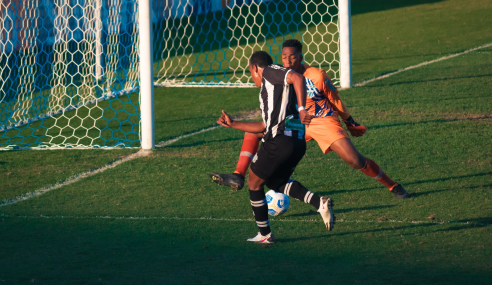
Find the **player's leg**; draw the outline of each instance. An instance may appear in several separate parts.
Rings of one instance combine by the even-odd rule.
[[[407,198],[409,195],[402,186],[389,178],[376,163],[360,154],[353,145],[347,133],[337,118],[331,116],[327,117],[313,119],[306,130],[306,137],[311,137],[316,140],[321,149],[325,154],[331,151],[335,152],[348,164],[352,167],[359,170],[368,176],[374,178],[387,187],[393,194],[394,192],[396,198]]]
[[[249,167],[254,156],[257,152],[259,144],[260,139],[263,137],[263,133],[245,133],[241,150],[236,169],[233,173],[240,174],[244,178],[247,170]]]
[[[403,187],[399,184],[395,182],[379,167],[377,163],[368,158],[366,158],[360,154],[352,143],[350,139],[346,138],[343,138],[336,141],[331,144],[330,149],[339,155],[341,159],[345,161],[349,165],[354,168],[361,171],[361,172],[370,177],[375,179],[384,185],[399,199],[404,198],[410,197]]]
[[[236,169],[235,173],[225,174],[212,172],[210,175],[212,181],[220,185],[230,187],[235,190],[239,190],[243,188],[244,184],[244,179],[248,168],[252,160],[258,149],[259,142],[263,135],[262,133],[245,133]]]
[[[277,136],[276,138],[270,139],[263,143],[257,153],[254,161],[252,162],[248,177],[247,183],[249,188],[250,201],[252,206],[255,219],[260,231],[257,236],[247,240],[250,241],[260,243],[273,243],[275,240],[270,230],[268,215],[268,207],[265,194],[262,186],[270,179],[274,178],[280,166],[284,165],[295,149],[292,140],[283,139],[284,136]]]
[[[295,199],[311,205],[319,212],[328,231],[331,231],[334,227],[335,222],[335,218],[332,210],[333,204],[331,198],[327,197],[321,197],[316,194],[312,192],[297,181],[291,179],[286,183],[277,188],[272,188],[279,190],[275,190]]]
[[[293,155],[284,163],[279,168],[275,173],[272,178],[266,182],[266,186],[271,189],[273,189],[295,199],[311,205],[320,213],[322,217],[327,230],[331,231],[333,229],[335,221],[332,208],[333,204],[331,199],[327,197],[321,197],[311,191],[305,187],[299,182],[292,179],[289,179],[298,164],[304,155],[306,150],[306,143],[302,140],[295,140],[295,149]]]
[[[268,212],[268,207],[265,194],[263,185],[265,182],[265,180],[259,177],[251,170],[250,170],[247,183],[249,188],[250,201],[253,211],[256,222],[258,227],[260,231],[256,237],[248,239],[248,241],[259,243],[274,243],[275,239],[272,233],[269,225]]]

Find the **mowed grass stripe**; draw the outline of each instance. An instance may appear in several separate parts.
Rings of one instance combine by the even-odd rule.
[[[396,71],[385,74],[377,77],[354,84],[354,87],[360,87],[375,81],[381,80],[400,73],[427,65],[450,59],[459,56],[472,52],[486,48],[491,47],[492,47],[492,43],[491,43],[480,46],[457,53],[446,56],[429,61],[423,62],[422,63],[403,68]]]

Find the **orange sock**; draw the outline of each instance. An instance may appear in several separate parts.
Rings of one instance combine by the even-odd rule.
[[[259,139],[254,135],[246,132],[243,142],[237,166],[235,173],[239,173],[240,174],[244,177],[249,166],[252,160],[258,149],[259,143]]]
[[[390,179],[377,164],[373,161],[367,158],[366,157],[366,162],[364,168],[360,169],[359,170],[368,176],[373,178],[375,179],[386,186],[389,190],[390,190],[394,189],[392,188],[397,185],[397,183]]]

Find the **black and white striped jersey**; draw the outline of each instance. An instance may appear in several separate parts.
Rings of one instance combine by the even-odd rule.
[[[304,139],[304,126],[300,121],[299,114],[297,108],[297,100],[294,87],[286,82],[288,73],[292,71],[279,65],[270,65],[264,68],[263,74],[263,78],[259,97],[263,120],[265,125],[265,131],[263,141],[273,138],[279,134]]]

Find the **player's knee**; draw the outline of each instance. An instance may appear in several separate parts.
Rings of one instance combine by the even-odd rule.
[[[352,168],[356,169],[360,169],[364,167],[366,159],[362,155],[358,154],[360,155],[355,155],[350,157],[346,160],[347,164],[349,164]]]
[[[273,190],[277,192],[281,192],[279,190],[282,185],[281,185],[278,183],[267,183],[264,185],[268,188]]]
[[[356,169],[360,169],[364,167],[366,162],[366,158],[359,154],[357,164],[354,168]]]
[[[250,190],[255,191],[260,190],[262,185],[261,181],[254,178],[250,176],[248,176],[248,180],[247,181],[248,187]]]

